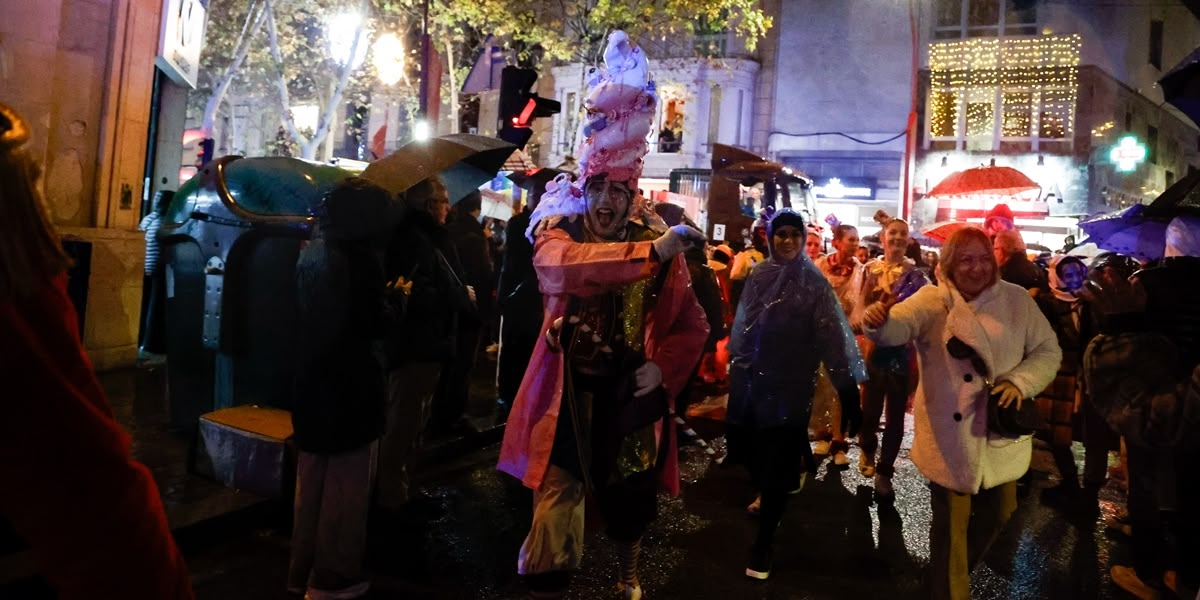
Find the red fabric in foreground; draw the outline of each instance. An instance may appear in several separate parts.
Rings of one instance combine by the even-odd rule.
[[[0,381],[5,388],[0,405],[0,512],[31,546],[38,570],[58,592],[60,600],[106,598],[169,600],[193,598],[185,563],[171,536],[157,487],[148,469],[130,456],[130,437],[119,427],[80,341],[75,312],[65,292],[65,276],[60,276],[20,301],[0,300]]]

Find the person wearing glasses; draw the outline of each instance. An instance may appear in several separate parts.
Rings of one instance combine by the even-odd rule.
[[[925,286],[900,303],[877,302],[866,308],[863,323],[866,335],[880,346],[899,346],[915,340],[922,373],[915,400],[912,460],[930,482],[932,513],[928,583],[931,598],[963,600],[970,598],[970,572],[1016,508],[1016,481],[1030,468],[1032,436],[1009,437],[990,431],[988,403],[992,395],[1000,408],[1019,408],[1053,380],[1063,357],[1055,333],[1030,295],[1021,287],[1000,280],[991,242],[983,231],[969,227],[954,233],[941,251],[939,286]]]
[[[768,227],[770,258],[752,271],[737,310],[730,340],[730,394],[727,415],[729,453],[724,463],[744,465],[761,496],[756,502],[759,524],[745,572],[748,577],[763,580],[771,575],[774,536],[786,509],[789,494],[800,489],[814,461],[806,434],[821,368],[842,404],[840,429],[853,436],[862,422],[858,384],[866,379],[866,370],[847,319],[832,286],[803,251],[806,233],[803,217],[787,208],[776,212]]]

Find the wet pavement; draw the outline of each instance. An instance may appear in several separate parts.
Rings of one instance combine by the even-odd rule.
[[[874,503],[871,482],[856,471],[831,469],[827,459],[802,492],[793,498],[778,536],[774,569],[768,582],[749,580],[742,573],[756,522],[744,510],[755,495],[741,469],[719,466],[697,446],[681,449],[682,496],[661,498],[660,515],[643,542],[642,579],[647,598],[925,598],[920,576],[928,558],[929,490],[908,457],[909,433],[897,465],[895,505]],[[375,588],[370,598],[523,599],[526,591],[515,572],[516,553],[529,524],[531,494],[510,477],[495,471],[496,444],[477,449],[480,442],[494,441],[499,430],[478,435],[435,442],[419,478],[423,498],[398,522],[372,524],[368,562]],[[166,428],[161,371],[151,368],[105,375],[102,380],[112,396],[118,419],[133,433],[135,454],[153,470],[163,492],[168,514],[191,569],[197,597],[202,600],[292,599],[284,589],[288,557],[287,502],[269,502],[186,473],[188,439]],[[990,599],[1128,598],[1107,576],[1111,564],[1129,564],[1127,542],[1104,529],[1103,518],[1121,509],[1123,494],[1113,483],[1100,492],[1100,512],[1091,514],[1079,507],[1053,508],[1041,499],[1042,490],[1056,483],[1057,475],[1048,451],[1036,450],[1032,487],[1001,537],[973,573],[973,598]],[[572,585],[571,598],[615,598],[615,555],[598,522],[589,524],[584,565]],[[0,585],[0,599],[49,598],[45,590],[29,583]],[[719,423],[695,419],[694,423],[721,456],[724,444]],[[473,387],[476,396],[486,394],[486,380]],[[857,464],[857,448],[850,449],[851,464]]]
[[[818,475],[793,500],[779,534],[774,570],[768,582],[749,580],[742,573],[755,522],[744,510],[755,494],[740,469],[721,467],[696,446],[682,449],[683,494],[677,498],[662,497],[660,517],[643,541],[642,579],[647,598],[761,598],[766,599],[925,598],[920,575],[928,559],[929,491],[907,456],[908,439],[898,465],[895,505],[875,504],[870,483],[853,469],[840,471],[823,462]],[[372,529],[370,566],[376,577],[373,598],[524,599],[526,590],[514,572],[516,554],[530,519],[530,495],[512,479],[494,470],[497,449],[490,446],[427,472],[421,487],[427,521],[388,531]],[[1111,485],[1101,492],[1101,512],[1087,517],[1078,509],[1063,511],[1042,504],[1041,489],[1054,484],[1054,467],[1047,451],[1036,451],[1034,482],[1009,526],[973,574],[974,599],[1024,599],[1127,598],[1106,575],[1110,564],[1127,564],[1126,544],[1103,529],[1103,518],[1120,508],[1120,492]],[[287,560],[287,539],[282,531],[259,528],[187,550],[199,599],[288,598],[282,588]],[[615,598],[615,555],[598,522],[589,525],[584,566],[573,582],[570,598]],[[724,441],[717,436],[712,442],[720,455]]]

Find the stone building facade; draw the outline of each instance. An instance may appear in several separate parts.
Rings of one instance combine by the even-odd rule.
[[[65,236],[92,243],[83,341],[98,370],[133,364],[137,355],[144,249],[141,232],[137,231],[147,186],[144,177],[152,95],[164,2],[160,0],[40,0],[16,2],[5,8],[0,24],[0,99],[22,113],[33,127],[31,149],[44,167],[44,186],[51,216]]]

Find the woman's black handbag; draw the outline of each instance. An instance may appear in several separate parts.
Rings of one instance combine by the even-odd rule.
[[[987,407],[988,413],[988,428],[990,432],[1003,437],[1014,438],[1032,434],[1036,431],[1047,426],[1036,405],[1036,401],[1030,398],[1022,399],[1019,409],[1015,403],[1003,408],[999,406],[1000,393],[994,393],[991,377],[986,365],[975,349],[956,337],[952,337],[947,343],[947,350],[951,357],[961,360],[968,360],[979,375],[984,378],[985,386],[989,394]]]
[[[1021,401],[1019,410],[1015,404],[1009,404],[1006,408],[1001,408],[998,403],[1000,397],[999,393],[989,394],[988,403],[988,427],[991,432],[1004,437],[1015,438],[1027,435],[1031,435],[1036,431],[1047,426],[1038,409],[1034,399],[1026,398]]]

